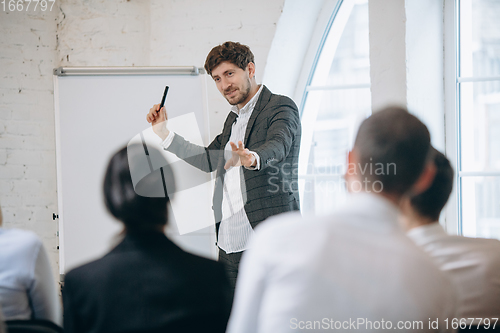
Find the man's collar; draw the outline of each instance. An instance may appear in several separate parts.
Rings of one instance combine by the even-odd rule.
[[[413,228],[407,232],[408,237],[412,239],[417,245],[422,245],[431,241],[439,239],[445,237],[449,236],[444,229],[438,222],[432,223]]]
[[[402,232],[402,229],[398,221],[399,208],[391,201],[379,194],[364,192],[359,192],[357,193],[349,193],[347,200],[343,208],[338,211],[341,212],[347,212],[349,223],[353,225],[356,224],[361,226],[365,229],[376,230],[379,232],[383,230],[397,230]]]
[[[243,108],[239,109],[238,109],[237,105],[233,105],[231,109],[231,111],[237,114],[238,115],[242,113],[245,113],[254,108],[263,89],[264,85],[262,84],[261,84],[258,91],[257,92],[252,98]]]

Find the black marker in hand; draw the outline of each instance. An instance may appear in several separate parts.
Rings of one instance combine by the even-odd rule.
[[[166,98],[169,88],[169,86],[166,86],[164,92],[159,108],[160,109],[156,112],[159,112],[164,105]]]
[[[167,120],[166,113],[160,114],[161,110],[164,106],[164,105],[169,88],[170,87],[166,86],[164,92],[162,99],[160,104],[157,104],[153,106],[147,116],[147,121],[152,124],[154,132],[163,140],[168,136],[169,132],[165,125],[166,124],[161,124]]]

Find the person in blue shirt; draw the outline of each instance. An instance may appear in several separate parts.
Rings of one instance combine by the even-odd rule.
[[[0,208],[0,305],[5,320],[20,320],[41,319],[48,320],[60,326],[62,321],[61,310],[61,305],[48,256],[39,237],[32,232],[19,229],[2,228],[2,214]]]

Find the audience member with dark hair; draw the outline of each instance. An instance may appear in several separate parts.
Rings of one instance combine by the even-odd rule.
[[[434,169],[428,159],[430,147],[430,135],[425,125],[403,108],[387,108],[372,115],[361,124],[352,150],[349,154],[349,167],[346,175],[347,187],[352,194],[347,204],[339,211],[329,216],[302,218],[294,214],[287,214],[270,219],[258,229],[249,249],[243,259],[232,312],[228,327],[229,333],[266,332],[282,332],[314,330],[329,330],[394,331],[417,332],[430,331],[430,319],[440,326],[437,331],[447,331],[444,320],[455,316],[455,295],[448,279],[434,264],[431,259],[408,238],[398,222],[399,203],[406,194],[423,192],[432,182]]]
[[[424,192],[411,198],[406,199],[403,206],[405,215],[402,221],[409,230],[408,235],[415,243],[426,251],[434,260],[438,267],[448,275],[456,285],[458,294],[458,303],[457,318],[466,318],[469,325],[471,320],[467,318],[477,318],[473,324],[480,324],[478,320],[487,318],[500,318],[500,241],[491,239],[470,238],[452,235],[448,235],[439,222],[439,217],[452,191],[454,179],[454,171],[449,161],[442,153],[435,151],[434,161],[437,171],[432,186]]]
[[[39,319],[48,320],[60,326],[62,321],[61,305],[47,252],[38,236],[31,232],[19,229],[2,228],[2,212],[0,208],[0,307],[2,311],[4,320],[22,320]]]
[[[143,147],[135,144],[122,149],[111,158],[104,179],[104,194],[106,206],[111,214],[123,223],[125,236],[122,242],[102,258],[72,270],[66,275],[63,293],[64,309],[64,327],[66,332],[224,332],[231,307],[230,301],[231,291],[222,264],[184,252],[166,237],[163,230],[167,222],[167,204],[175,189],[172,171],[163,159],[163,175],[159,169],[138,181],[133,178],[145,157]],[[162,156],[159,152],[150,148],[148,154]]]

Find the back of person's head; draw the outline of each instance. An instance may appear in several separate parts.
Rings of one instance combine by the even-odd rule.
[[[249,47],[245,45],[235,42],[228,41],[224,43],[213,48],[207,56],[206,61],[204,67],[206,71],[210,75],[212,75],[212,71],[223,62],[229,62],[235,65],[244,70],[246,69],[249,63],[254,63],[254,56]]]
[[[128,233],[129,232],[154,229],[167,223],[167,205],[169,198],[168,193],[175,193],[175,185],[172,171],[167,162],[159,151],[149,148],[149,155],[156,157],[155,165],[163,165],[161,169],[150,172],[149,166],[143,145],[133,144],[121,149],[110,159],[104,179],[103,188],[105,204],[109,212],[124,224]],[[134,179],[134,172],[141,175],[141,179]]]
[[[362,122],[357,134],[353,149],[356,153],[359,165],[358,171],[360,180],[374,186],[378,183],[377,192],[381,192],[399,197],[409,191],[422,173],[427,162],[427,157],[430,150],[430,135],[426,126],[416,117],[409,113],[406,109],[398,107],[387,107],[373,114]]]
[[[434,221],[438,221],[441,212],[448,200],[453,188],[454,171],[448,159],[440,152],[434,149],[433,159],[436,169],[436,173],[433,181],[430,187],[426,191],[411,198],[410,203],[414,211],[424,218]]]

